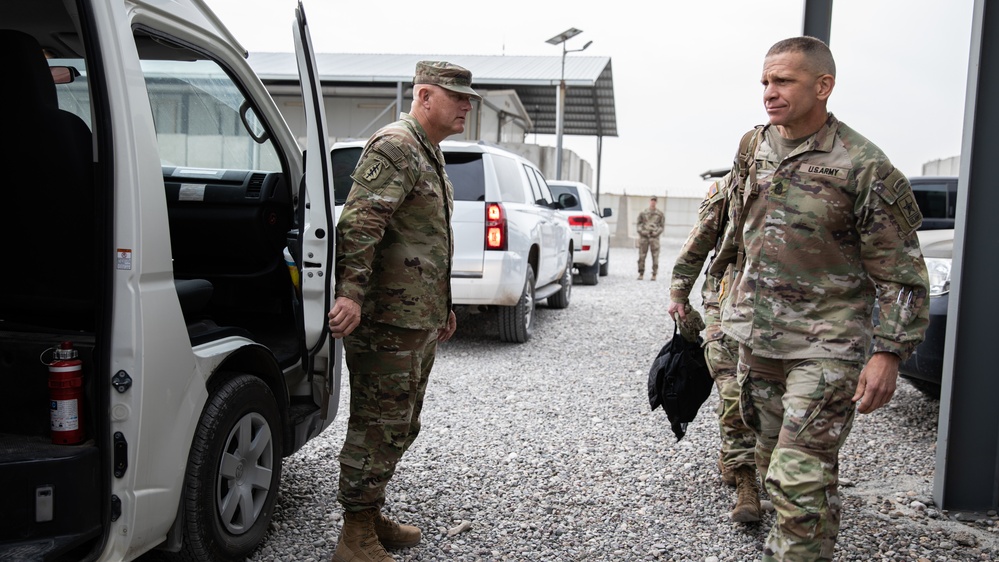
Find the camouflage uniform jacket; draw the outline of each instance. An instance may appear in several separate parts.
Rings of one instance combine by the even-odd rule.
[[[646,237],[657,238],[662,234],[665,224],[665,219],[663,213],[657,209],[647,208],[640,213],[637,220],[637,232],[640,237]]]
[[[755,355],[776,359],[831,358],[864,361],[870,352],[891,351],[904,360],[923,339],[928,322],[928,276],[916,234],[922,218],[907,179],[874,144],[840,122],[830,113],[824,126],[780,162],[764,136],[755,153],[759,191],[757,198],[732,197],[729,225],[736,225],[746,200],[743,234],[745,258],[722,313],[724,332],[751,348]],[[727,228],[723,245],[734,244],[734,228]],[[879,326],[872,325],[872,307],[879,306]]]
[[[403,112],[400,120],[380,129],[368,140],[352,176],[354,182],[337,225],[336,266],[336,297],[345,296],[362,305],[362,318],[410,329],[436,329],[445,325],[451,306],[450,282],[453,247],[450,219],[453,208],[453,188],[444,170],[444,157],[440,149],[429,141],[423,128],[415,118]]]
[[[724,219],[728,210],[728,200],[731,183],[729,174],[711,185],[699,208],[697,224],[693,228],[681,250],[673,268],[670,289],[670,301],[687,305],[691,290],[704,265],[710,252],[715,249],[723,237]],[[714,341],[722,338],[719,298],[720,280],[707,274],[701,291],[706,329],[705,341]]]

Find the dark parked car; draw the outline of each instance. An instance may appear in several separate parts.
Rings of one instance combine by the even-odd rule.
[[[923,222],[920,230],[953,229],[956,210],[957,186],[958,180],[957,176],[921,176],[909,178],[915,197],[923,217]]]

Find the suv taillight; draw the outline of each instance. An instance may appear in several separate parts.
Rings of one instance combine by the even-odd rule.
[[[485,221],[485,249],[504,251],[507,249],[507,235],[505,213],[503,207],[500,203],[487,203],[485,209],[486,214]]]
[[[588,215],[573,215],[568,217],[568,222],[570,227],[579,228],[593,228],[593,223],[592,218]]]

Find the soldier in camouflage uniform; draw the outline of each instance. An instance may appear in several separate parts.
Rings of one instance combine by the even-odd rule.
[[[660,250],[660,236],[664,230],[665,220],[663,213],[656,209],[657,197],[653,195],[650,199],[649,207],[640,213],[637,220],[637,231],[639,238],[638,277],[640,281],[644,277],[646,254],[651,252],[652,268],[651,280],[656,280],[658,268],[658,261]]]
[[[705,345],[705,357],[719,394],[718,412],[721,444],[718,464],[724,483],[737,487],[737,501],[730,518],[736,522],[754,522],[760,520],[761,514],[756,466],[754,456],[756,437],[743,421],[740,412],[740,389],[736,377],[739,344],[721,331],[720,316],[720,280],[707,274],[701,290],[706,328]],[[731,172],[712,184],[699,208],[698,221],[681,250],[673,269],[668,312],[671,317],[679,317],[680,326],[688,324],[692,309],[689,304],[689,295],[712,250],[717,250],[721,243],[727,219]],[[726,282],[731,282],[731,266],[726,273]]]
[[[472,98],[481,99],[471,87],[471,72],[447,62],[422,61],[417,64],[411,112],[376,132],[367,143],[352,176],[354,182],[337,225],[336,301],[329,314],[331,334],[343,341],[351,388],[350,413],[345,441],[339,456],[340,474],[338,498],[344,509],[344,525],[332,560],[342,562],[392,561],[385,549],[417,545],[423,535],[418,528],[394,522],[381,513],[387,485],[400,459],[419,434],[421,409],[438,342],[447,341],[457,326],[451,307],[450,275],[453,246],[450,218],[453,207],[453,189],[444,168],[445,160],[438,144],[448,136],[462,132]]]
[[[857,413],[870,413],[889,402],[896,388],[899,362],[908,356],[923,338],[928,322],[928,279],[916,232],[922,220],[908,181],[877,146],[836,119],[825,107],[835,84],[835,66],[827,45],[812,37],[781,40],[768,51],[763,67],[764,104],[771,122],[761,129],[749,180],[735,190],[731,198],[729,224],[720,254],[735,255],[736,280],[722,310],[722,330],[740,343],[738,371],[743,419],[757,433],[756,461],[778,516],[764,546],[763,560],[799,561],[832,560],[842,504],[838,495],[838,455]],[[718,277],[726,264],[715,262],[709,271]],[[872,309],[879,307],[879,325],[872,323]]]

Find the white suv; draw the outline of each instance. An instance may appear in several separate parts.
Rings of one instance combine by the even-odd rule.
[[[267,533],[280,487],[282,461],[333,422],[340,388],[339,350],[326,331],[334,255],[325,124],[305,18],[291,13],[280,28],[296,35],[308,127],[308,161],[272,99],[248,65],[245,51],[201,0],[96,0],[92,1],[28,0],[0,3],[0,46],[4,54],[5,144],[0,157],[8,181],[0,239],[6,257],[33,262],[7,260],[0,284],[0,560],[131,561],[153,548],[178,553],[186,560],[241,560],[251,553]]]
[[[610,227],[604,219],[612,215],[612,209],[605,208],[600,212],[596,201],[589,187],[582,182],[553,180],[548,183],[554,195],[571,194],[577,198],[577,204],[561,211],[568,221],[574,237],[574,264],[584,285],[597,285],[600,276],[607,276],[609,267]]]
[[[454,189],[454,211],[451,221],[454,237],[454,253],[451,282],[454,305],[495,306],[499,316],[499,336],[504,341],[524,343],[532,336],[535,303],[545,299],[550,308],[565,308],[570,304],[574,244],[569,224],[558,210],[576,205],[576,197],[569,195],[553,196],[543,175],[533,163],[509,151],[489,144],[452,141],[445,141],[440,145],[446,160],[446,171]],[[337,205],[343,205],[352,183],[350,177],[363,149],[364,141],[337,142],[333,147],[332,162]]]

